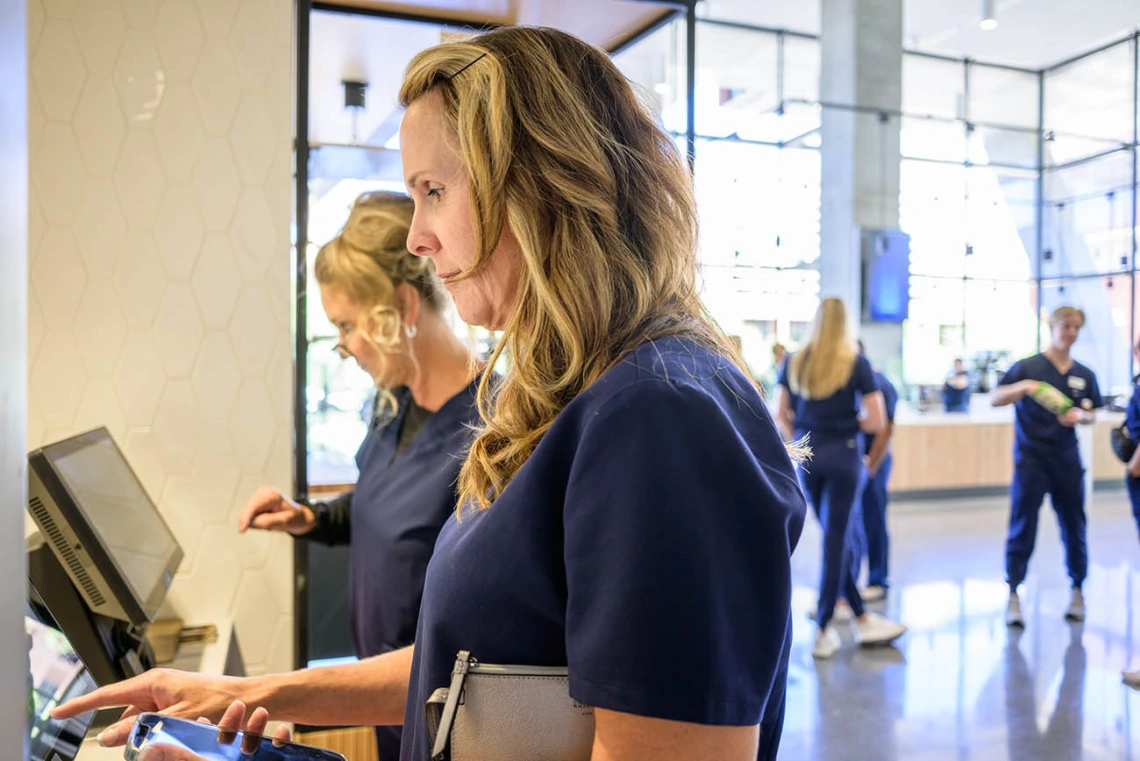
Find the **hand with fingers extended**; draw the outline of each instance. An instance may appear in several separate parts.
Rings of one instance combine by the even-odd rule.
[[[127,706],[120,720],[103,731],[97,738],[100,744],[107,747],[116,747],[125,744],[136,716],[143,712],[157,712],[176,717],[217,721],[224,717],[229,706],[243,696],[245,681],[232,677],[214,677],[166,669],[153,669],[137,677],[106,686],[52,709],[53,718],[65,720],[96,709]]]
[[[242,736],[242,753],[252,755],[257,749],[260,736],[264,735],[269,719],[269,715],[265,708],[254,709],[246,722],[246,705],[240,701],[233,701],[226,710],[217,725],[220,730],[218,740],[220,744],[231,744],[236,741],[238,731],[248,733]],[[159,743],[155,743],[146,747],[140,756],[140,761],[208,761],[203,757],[186,749]],[[291,732],[287,726],[282,725],[273,732],[272,739],[282,742],[291,741]],[[203,716],[199,721],[205,723],[211,723]]]
[[[238,522],[239,533],[243,533],[250,528],[273,531],[284,531],[296,536],[304,535],[316,526],[316,518],[312,509],[305,505],[299,504],[285,497],[279,491],[267,486],[260,486],[247,501],[242,510]]]

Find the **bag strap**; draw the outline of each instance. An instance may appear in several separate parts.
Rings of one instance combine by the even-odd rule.
[[[463,685],[469,668],[471,659],[469,651],[460,651],[455,662],[450,687],[446,690],[436,690],[425,709],[428,715],[429,733],[435,720],[433,712],[438,711],[438,703],[432,703],[438,697],[443,697],[443,692],[446,696],[442,711],[438,716],[432,753],[432,761],[446,761],[450,735],[463,689]]]

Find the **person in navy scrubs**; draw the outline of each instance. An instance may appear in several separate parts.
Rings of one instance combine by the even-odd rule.
[[[298,504],[266,485],[250,496],[239,517],[239,531],[249,528],[286,531],[297,537],[330,545],[350,544],[349,615],[356,656],[365,658],[405,647],[414,641],[425,573],[439,530],[456,507],[456,483],[462,454],[470,442],[470,427],[478,421],[474,359],[447,323],[448,298],[430,260],[412,255],[405,245],[414,207],[409,196],[375,191],[358,198],[341,233],[320,250],[313,265],[325,312],[339,333],[338,353],[352,359],[375,379],[378,387],[377,410],[356,456],[359,478],[353,490],[330,502]],[[380,759],[396,759],[399,753],[400,727],[380,727],[377,731]]]
[[[943,384],[942,391],[945,413],[965,413],[969,411],[970,380],[962,359],[955,359],[953,369]]]
[[[862,534],[852,573],[858,579],[864,555],[868,562],[868,586],[860,593],[864,602],[875,602],[885,598],[889,587],[889,536],[886,517],[888,500],[888,488],[893,459],[891,448],[898,397],[897,390],[885,375],[873,369],[875,384],[883,396],[887,422],[880,431],[872,436],[865,436],[865,453],[864,461],[867,472],[867,482],[862,494],[861,509]],[[865,356],[862,341],[858,344],[860,354]]]
[[[1140,531],[1140,446],[1126,465],[1126,485],[1134,517]],[[1130,438],[1134,441],[1140,441],[1140,374],[1133,381],[1133,391],[1127,407],[1125,421]],[[1124,682],[1134,689],[1140,689],[1140,670],[1124,671],[1123,676]],[[1133,356],[1136,366],[1140,366],[1140,340],[1133,346]]]
[[[1066,552],[1066,563],[1072,587],[1066,619],[1084,621],[1085,607],[1081,588],[1087,573],[1086,519],[1084,505],[1084,468],[1080,458],[1075,426],[1095,422],[1094,410],[1104,405],[1095,375],[1090,369],[1071,358],[1071,350],[1085,322],[1084,312],[1066,305],[1051,314],[1052,345],[1043,352],[1015,363],[990,395],[993,406],[1015,405],[1014,473],[1011,488],[1011,510],[1006,548],[1006,571],[1010,592],[1006,616],[1008,626],[1025,626],[1017,590],[1025,577],[1036,539],[1038,514],[1046,493],[1050,496]]]
[[[855,633],[859,643],[870,646],[890,643],[905,632],[905,626],[864,610],[854,574],[862,529],[853,519],[865,485],[864,433],[876,434],[887,424],[883,395],[876,385],[871,367],[848,337],[845,305],[838,298],[825,298],[818,309],[810,342],[787,360],[780,378],[780,417],[794,439],[807,439],[813,454],[811,462],[799,471],[803,487],[823,529],[822,569],[816,614],[817,630],[813,652],[815,659],[830,659],[840,650],[840,637],[831,623],[838,597],[845,598],[855,618]]]
[[[433,261],[463,320],[502,332],[496,356],[511,359],[493,392],[485,375],[479,394],[483,419],[459,475],[461,508],[444,526],[428,569],[415,645],[354,664],[236,681],[165,672],[103,689],[65,709],[125,700],[138,707],[172,706],[215,717],[234,696],[254,701],[281,720],[346,724],[404,722],[402,761],[428,761],[434,753],[424,706],[434,690],[449,685],[459,650],[487,663],[567,667],[569,697],[594,709],[593,761],[775,760],[781,736],[791,644],[791,560],[807,508],[792,461],[803,451],[785,445],[732,344],[704,313],[697,282],[697,211],[687,164],[608,55],[567,34],[546,28],[503,27],[476,37],[430,47],[410,62],[399,96],[406,109],[399,134],[405,179],[416,206],[408,249]]]

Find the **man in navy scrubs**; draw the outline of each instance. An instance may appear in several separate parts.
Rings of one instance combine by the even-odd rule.
[[[1017,588],[1024,579],[1035,542],[1039,510],[1045,495],[1049,494],[1060,528],[1072,590],[1066,617],[1079,622],[1085,618],[1085,608],[1081,589],[1087,570],[1086,518],[1084,508],[1084,471],[1079,454],[1075,426],[1095,421],[1093,410],[1104,405],[1093,371],[1071,358],[1070,351],[1086,321],[1082,310],[1067,306],[1058,309],[1051,315],[1052,343],[1046,351],[1013,364],[991,396],[993,406],[1015,405],[1014,475],[1011,490],[1011,511],[1006,549],[1006,569],[1010,595],[1005,622],[1010,626],[1024,626]]]
[[[887,492],[893,461],[891,443],[899,393],[882,372],[873,369],[875,384],[883,395],[887,419],[885,427],[877,434],[865,437],[865,461],[868,479],[861,498],[863,537],[855,555],[855,564],[852,570],[853,577],[858,579],[864,555],[868,558],[868,587],[861,592],[864,602],[875,602],[885,598],[889,587],[888,573],[889,565],[889,538],[886,520],[888,496]],[[859,341],[859,354],[864,354],[863,342]]]

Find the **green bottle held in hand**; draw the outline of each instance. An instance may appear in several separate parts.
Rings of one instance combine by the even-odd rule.
[[[1052,413],[1058,416],[1065,415],[1075,404],[1070,397],[1047,382],[1040,382],[1030,396],[1033,400]]]

